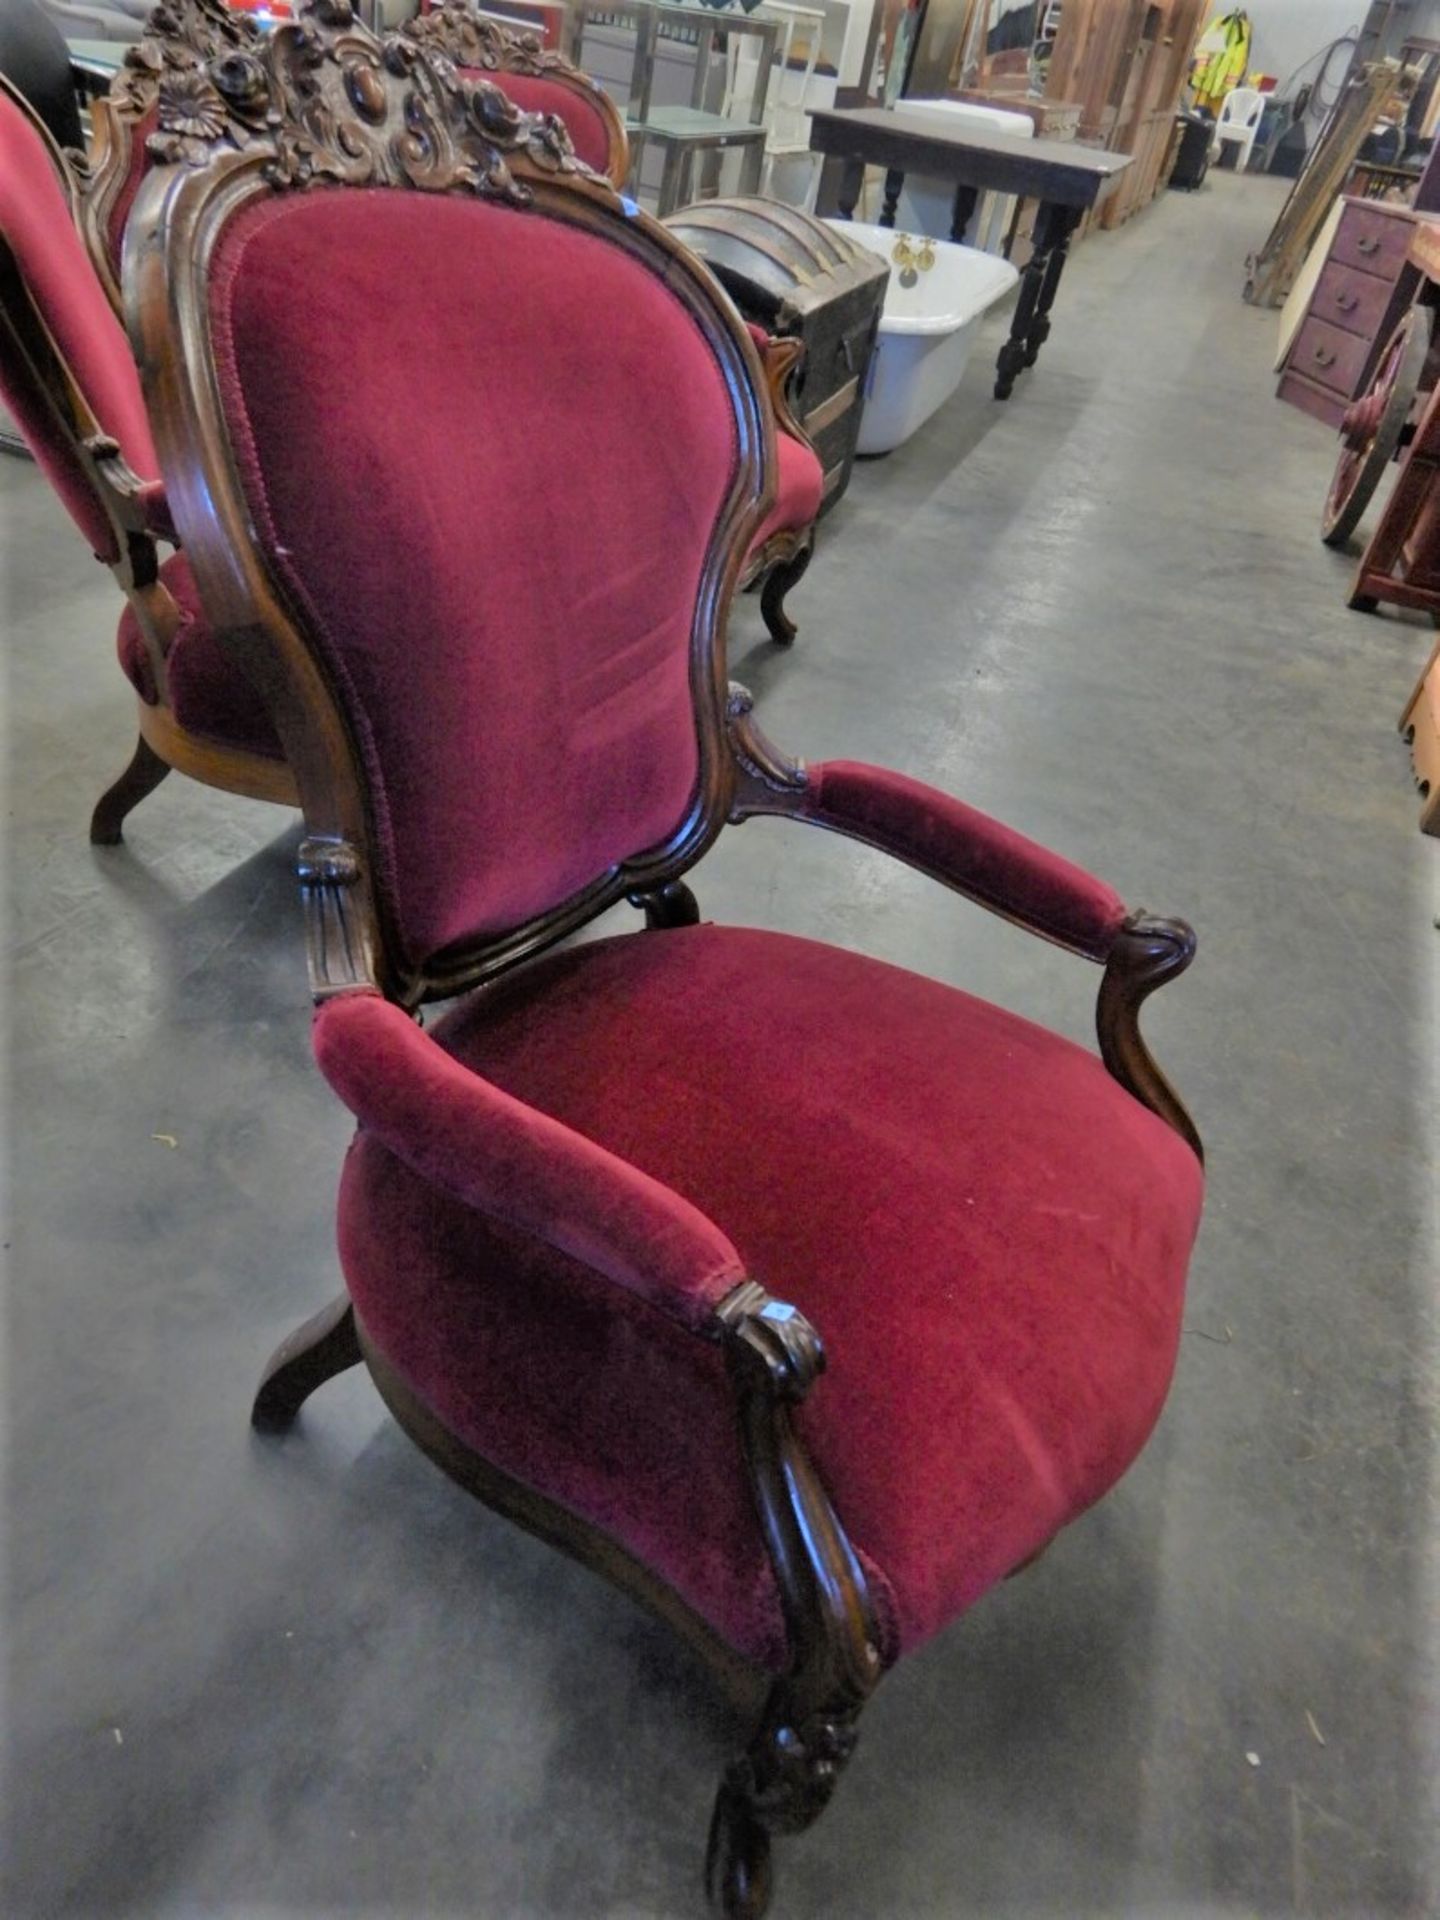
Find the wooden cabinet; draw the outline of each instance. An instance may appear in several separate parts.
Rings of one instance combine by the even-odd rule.
[[[1285,360],[1278,388],[1279,397],[1335,427],[1366,379],[1373,357],[1413,296],[1415,277],[1401,285],[1415,222],[1435,219],[1406,207],[1346,198],[1327,258]]]
[[[1207,0],[1065,0],[1047,75],[1047,93],[1081,105],[1079,137],[1134,156],[1135,163],[1118,190],[1100,209],[1101,225],[1113,228],[1147,205],[1165,185],[1177,113]]]

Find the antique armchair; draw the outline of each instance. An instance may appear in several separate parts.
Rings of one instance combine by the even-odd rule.
[[[695,257],[574,161],[561,127],[353,22],[347,0],[325,0],[211,76],[232,110],[228,130],[199,134],[193,89],[160,98],[158,143],[182,164],[153,172],[134,211],[129,310],[174,515],[220,632],[266,694],[300,788],[307,832],[299,852],[320,1069],[361,1122],[342,1175],[338,1243],[348,1291],[279,1347],[253,1403],[256,1428],[283,1432],[314,1388],[362,1360],[400,1425],[461,1485],[641,1598],[690,1640],[757,1722],[718,1790],[706,1863],[710,1893],[729,1916],[759,1916],[770,1902],[770,1839],[820,1815],[855,1744],[859,1712],[884,1672],[1025,1561],[1120,1478],[1158,1418],[1172,1372],[1202,1181],[1197,1135],[1138,1032],[1140,1002],[1192,957],[1185,925],[1129,913],[1113,889],[958,801],[895,773],[839,761],[807,767],[776,752],[725,675],[725,624],[746,556],[775,496],[775,431],[755,343]],[[808,940],[702,923],[685,877],[726,825],[773,814],[861,840],[1100,967],[1098,1055],[939,982]],[[625,899],[645,912],[645,931],[560,947],[561,939]],[[285,105],[303,88],[316,132],[302,142]],[[423,1002],[461,996],[431,1032],[416,1023]]]
[[[126,337],[107,302],[74,229],[65,160],[19,96],[0,79],[0,397],[92,552],[112,570],[128,602],[116,636],[120,662],[137,695],[139,736],[131,764],[94,809],[89,836],[97,845],[118,843],[124,816],[175,768],[226,791],[296,805],[299,799],[262,700],[238,668],[217,647],[197,598],[187,560],[178,552],[161,564],[157,543],[175,542],[137,373]]]
[[[222,0],[164,0],[152,13],[146,38],[129,52],[107,98],[95,104],[91,152],[81,174],[80,219],[89,252],[118,312],[120,305],[121,255],[126,221],[149,162],[145,144],[155,125],[156,96],[163,75],[197,71],[204,63],[253,46],[259,32],[254,22],[230,10]],[[623,190],[631,160],[624,120],[605,91],[564,57],[543,47],[537,35],[516,32],[483,16],[471,0],[446,0],[405,23],[401,31],[430,53],[454,62],[469,78],[493,78],[527,112],[553,112],[564,122],[578,158]],[[823,469],[786,396],[802,349],[798,342],[770,338],[758,335],[778,425],[779,482],[775,501],[748,554],[741,587],[759,592],[764,623],[777,644],[790,645],[797,631],[784,602],[809,565],[823,487]]]

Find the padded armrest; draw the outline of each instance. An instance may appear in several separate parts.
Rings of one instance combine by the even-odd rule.
[[[1046,938],[1094,960],[1104,962],[1129,913],[1117,892],[1075,865],[966,804],[905,775],[858,763],[831,761],[811,767],[796,812],[805,819],[873,845]]]
[[[639,1295],[693,1331],[713,1335],[715,1306],[746,1279],[738,1254],[726,1236],[688,1201],[601,1146],[499,1089],[452,1058],[402,1010],[372,991],[330,998],[317,1009],[312,1037],[319,1066],[334,1090],[362,1124],[416,1173],[473,1207],[544,1240]]]

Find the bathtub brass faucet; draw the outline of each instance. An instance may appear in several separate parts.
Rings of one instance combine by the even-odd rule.
[[[921,272],[929,271],[935,264],[935,249],[933,240],[925,236],[917,243],[909,236],[902,233],[896,237],[891,256],[893,263],[900,268],[900,285],[907,289],[915,285]]]

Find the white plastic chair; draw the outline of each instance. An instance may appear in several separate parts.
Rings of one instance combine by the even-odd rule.
[[[1212,142],[1212,156],[1218,158],[1223,144],[1227,142],[1239,145],[1241,150],[1236,163],[1236,171],[1246,171],[1262,118],[1265,95],[1258,90],[1245,87],[1231,89],[1224,99]]]

